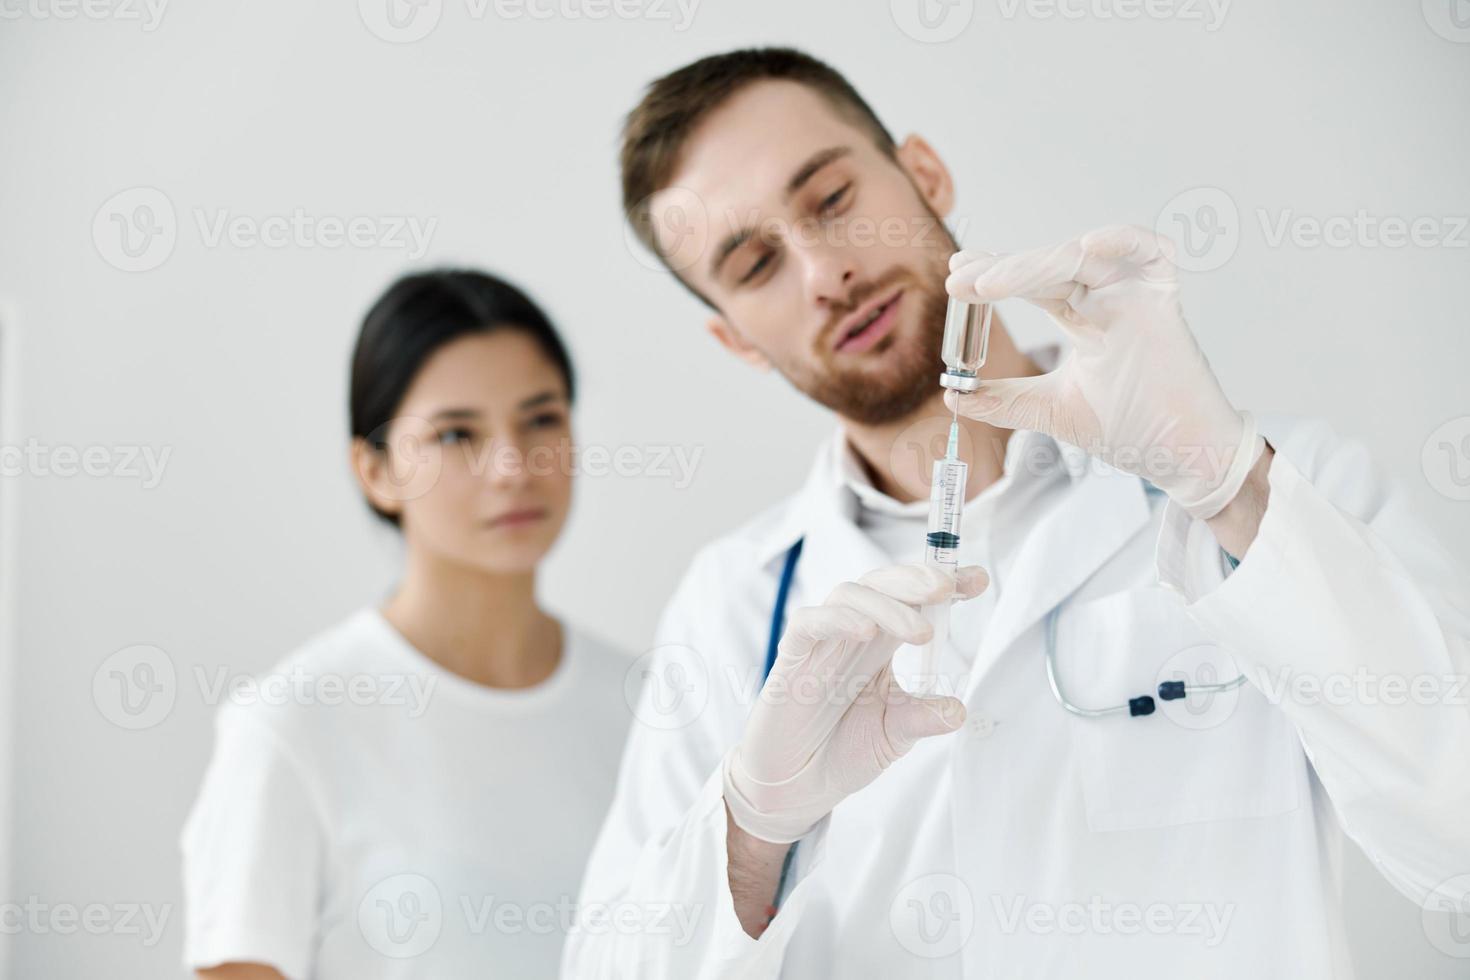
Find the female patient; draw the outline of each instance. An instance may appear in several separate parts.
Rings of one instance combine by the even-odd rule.
[[[536,569],[564,525],[571,496],[569,412],[574,392],[573,370],[562,342],[542,311],[513,286],[482,273],[448,271],[409,276],[393,285],[366,316],[353,357],[350,393],[353,468],[370,507],[402,532],[406,555],[401,581],[386,602],[362,609],[311,641],[262,679],[258,697],[233,700],[218,713],[215,753],[183,833],[187,964],[205,978],[360,980],[377,977],[553,977],[584,861],[611,793],[629,712],[622,695],[627,659],[544,612],[535,596]]]

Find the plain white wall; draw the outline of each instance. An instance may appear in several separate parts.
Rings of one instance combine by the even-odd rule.
[[[9,364],[5,444],[105,449],[110,468],[133,447],[170,451],[163,477],[22,475],[3,477],[10,600],[3,633],[14,698],[0,741],[14,744],[7,900],[145,905],[169,915],[162,937],[44,933],[8,937],[13,977],[176,976],[181,935],[176,837],[209,751],[211,712],[193,670],[252,674],[391,584],[397,549],[356,500],[344,466],[346,357],[361,313],[379,288],[408,266],[469,262],[511,275],[542,300],[569,336],[585,382],[576,422],[583,444],[702,452],[691,486],[658,475],[583,477],[573,522],[543,578],[548,601],[638,653],[693,548],[796,486],[830,422],[774,377],[758,377],[720,353],[702,331],[702,310],[626,244],[614,166],[617,125],[648,78],[704,53],[757,42],[801,45],[845,70],[895,132],[927,135],[956,173],[964,244],[1005,250],[1049,243],[1102,223],[1167,221],[1170,206],[1226,228],[1183,289],[1191,321],[1232,395],[1242,406],[1326,417],[1369,444],[1459,554],[1470,554],[1470,512],[1445,466],[1421,466],[1421,450],[1441,423],[1470,416],[1464,305],[1470,234],[1452,220],[1470,214],[1470,42],[1433,2],[1172,3],[1176,17],[1121,19],[1115,0],[1068,0],[1069,18],[1041,0],[933,2],[964,29],[943,43],[915,40],[915,4],[702,0],[685,16],[672,0],[622,0],[645,16],[595,18],[575,0],[485,6],[473,0],[425,0],[434,29],[413,44],[382,40],[382,3],[210,3],[162,7],[100,0],[91,17],[66,0],[0,2],[0,285]],[[1422,934],[1419,908],[1386,888],[1355,854],[1349,870],[1351,919],[1363,976],[1465,977],[1470,964],[1438,953]],[[254,220],[299,209],[315,217],[404,216],[437,221],[427,255],[412,261],[401,247],[211,246],[199,225],[227,212]],[[120,728],[93,682],[112,654],[139,644],[159,648],[176,670],[171,710],[143,730]],[[1438,244],[1378,247],[1361,234],[1349,248],[1272,241],[1275,222],[1356,214],[1376,219],[1433,218]],[[161,265],[127,273],[110,221],[143,200],[136,188],[156,188],[173,210],[176,244]],[[1022,316],[1023,338],[1046,337],[1046,326]]]

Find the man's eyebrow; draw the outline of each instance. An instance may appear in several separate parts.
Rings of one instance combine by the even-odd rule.
[[[722,241],[714,253],[710,268],[711,277],[717,277],[721,267],[729,256],[753,236],[753,231],[747,227],[733,232]]]
[[[788,200],[796,193],[821,169],[836,160],[852,153],[851,146],[834,146],[819,151],[808,158],[789,180],[782,198]],[[736,250],[753,236],[754,232],[749,229],[740,229],[732,233],[723,240],[713,254],[710,270],[712,276],[716,276],[726,259]]]
[[[851,146],[835,146],[816,152],[799,168],[789,181],[786,187],[784,197],[788,200],[813,176],[824,167],[835,160],[851,154]]]

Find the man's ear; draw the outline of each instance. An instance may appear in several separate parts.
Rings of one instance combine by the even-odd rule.
[[[726,349],[755,368],[763,371],[771,369],[771,363],[762,352],[752,345],[733,328],[723,316],[713,315],[706,321],[706,329]]]
[[[350,461],[354,475],[363,494],[374,508],[381,512],[398,515],[401,509],[401,499],[385,490],[385,484],[389,482],[388,461],[384,453],[375,449],[363,438],[357,437],[352,440],[350,451]]]
[[[954,186],[950,172],[933,148],[923,138],[916,135],[909,135],[896,150],[898,161],[933,212],[942,218],[949,216],[954,204]]]

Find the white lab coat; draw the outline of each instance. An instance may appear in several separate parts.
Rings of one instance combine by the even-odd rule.
[[[572,931],[563,960],[564,978],[868,977],[1337,978],[1351,976],[1339,899],[1341,838],[1347,834],[1409,899],[1463,900],[1470,860],[1470,711],[1465,707],[1470,595],[1464,579],[1361,450],[1319,424],[1261,420],[1274,448],[1269,508],[1246,558],[1228,577],[1212,534],[1138,479],[1113,472],[1031,432],[1017,435],[1069,465],[1068,481],[1000,573],[1004,586],[960,692],[970,714],[964,730],[924,741],[867,788],[847,799],[800,844],[779,913],[759,941],[740,929],[728,891],[719,762],[738,738],[759,684],[783,553],[806,535],[789,608],[820,603],[836,584],[887,563],[842,505],[833,447],[824,447],[802,492],[698,553],[662,618],[614,801],[585,876],[579,907],[604,917]],[[1047,615],[1057,607],[1057,657],[1071,699],[1096,706],[1148,692],[1180,666],[1196,681],[1249,675],[1253,682],[1192,714],[1178,701],[1145,718],[1084,719],[1067,714],[1049,692],[1043,660]],[[1421,686],[1406,704],[1395,677]]]

